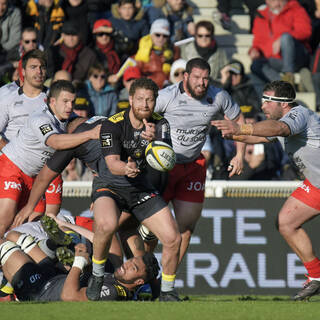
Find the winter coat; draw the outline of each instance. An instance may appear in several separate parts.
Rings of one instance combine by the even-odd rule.
[[[277,15],[272,14],[268,7],[265,5],[259,7],[257,11],[257,15],[254,20],[252,32],[254,36],[252,48],[254,48],[260,51],[265,58],[281,58],[281,54],[273,54],[273,50],[272,46],[275,40],[277,40],[282,34],[287,33],[297,40],[302,42],[309,50],[310,48],[308,41],[312,32],[310,19],[304,8],[295,0],[289,0],[281,12]]]

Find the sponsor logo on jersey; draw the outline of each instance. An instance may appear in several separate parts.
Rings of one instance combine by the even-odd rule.
[[[101,147],[104,148],[108,147],[112,147],[112,134],[110,133],[105,133],[100,135],[100,139]]]
[[[114,123],[116,123],[122,121],[124,119],[124,115],[125,111],[123,111],[121,112],[116,114],[108,118],[108,120]]]
[[[39,128],[42,134],[45,135],[50,132],[54,130],[53,129],[51,125],[49,124],[45,124],[39,127]]]
[[[187,104],[187,101],[185,100],[179,100],[178,103],[179,105],[183,104]]]
[[[23,101],[15,101],[14,106],[18,105],[22,105],[23,103]]]
[[[136,149],[134,152],[134,157],[136,158],[140,158],[142,155],[143,154],[141,149]]]

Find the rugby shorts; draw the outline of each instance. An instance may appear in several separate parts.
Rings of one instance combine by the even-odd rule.
[[[92,200],[93,202],[100,197],[110,197],[116,202],[118,207],[120,211],[124,211],[128,212],[136,217],[139,222],[141,222],[147,218],[151,216],[167,206],[166,202],[163,199],[159,194],[158,191],[145,189],[146,188],[138,188],[133,186],[129,187],[117,187],[109,185],[97,179],[94,179],[93,186]],[[107,208],[105,212],[108,212]]]
[[[168,202],[174,199],[191,202],[200,203],[204,202],[205,187],[206,175],[206,163],[205,159],[201,153],[200,155],[195,161],[185,164],[176,164],[174,168],[169,172],[169,180],[166,188],[162,197]]]
[[[299,200],[310,207],[320,211],[320,189],[312,185],[308,179],[305,179],[302,185],[297,188],[291,195],[293,197]]]
[[[45,198],[46,204],[53,205],[57,205],[61,204],[62,200],[63,180],[61,174],[59,174],[50,184],[47,190],[46,189]]]
[[[30,193],[35,177],[31,177],[27,175],[9,159],[7,157],[4,153],[0,157],[0,198],[8,198],[13,200],[18,203],[17,208],[18,211],[27,203]],[[35,212],[44,213],[45,209],[45,201],[42,197],[39,201],[35,209],[34,210]]]

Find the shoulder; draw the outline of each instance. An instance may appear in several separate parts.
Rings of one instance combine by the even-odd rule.
[[[123,122],[125,119],[125,112],[127,111],[124,111],[120,112],[108,118],[108,121],[115,124],[118,123]]]
[[[159,90],[159,96],[172,97],[174,97],[178,95],[180,91],[179,86],[179,84],[173,84],[163,89]]]

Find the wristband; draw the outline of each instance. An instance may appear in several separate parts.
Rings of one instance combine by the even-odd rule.
[[[82,256],[75,256],[74,261],[72,267],[76,267],[80,269],[81,271],[83,270],[86,265],[87,267],[88,262],[86,258]]]
[[[240,126],[240,130],[239,134],[242,135],[252,135],[253,133],[253,125],[251,124],[243,124]]]

